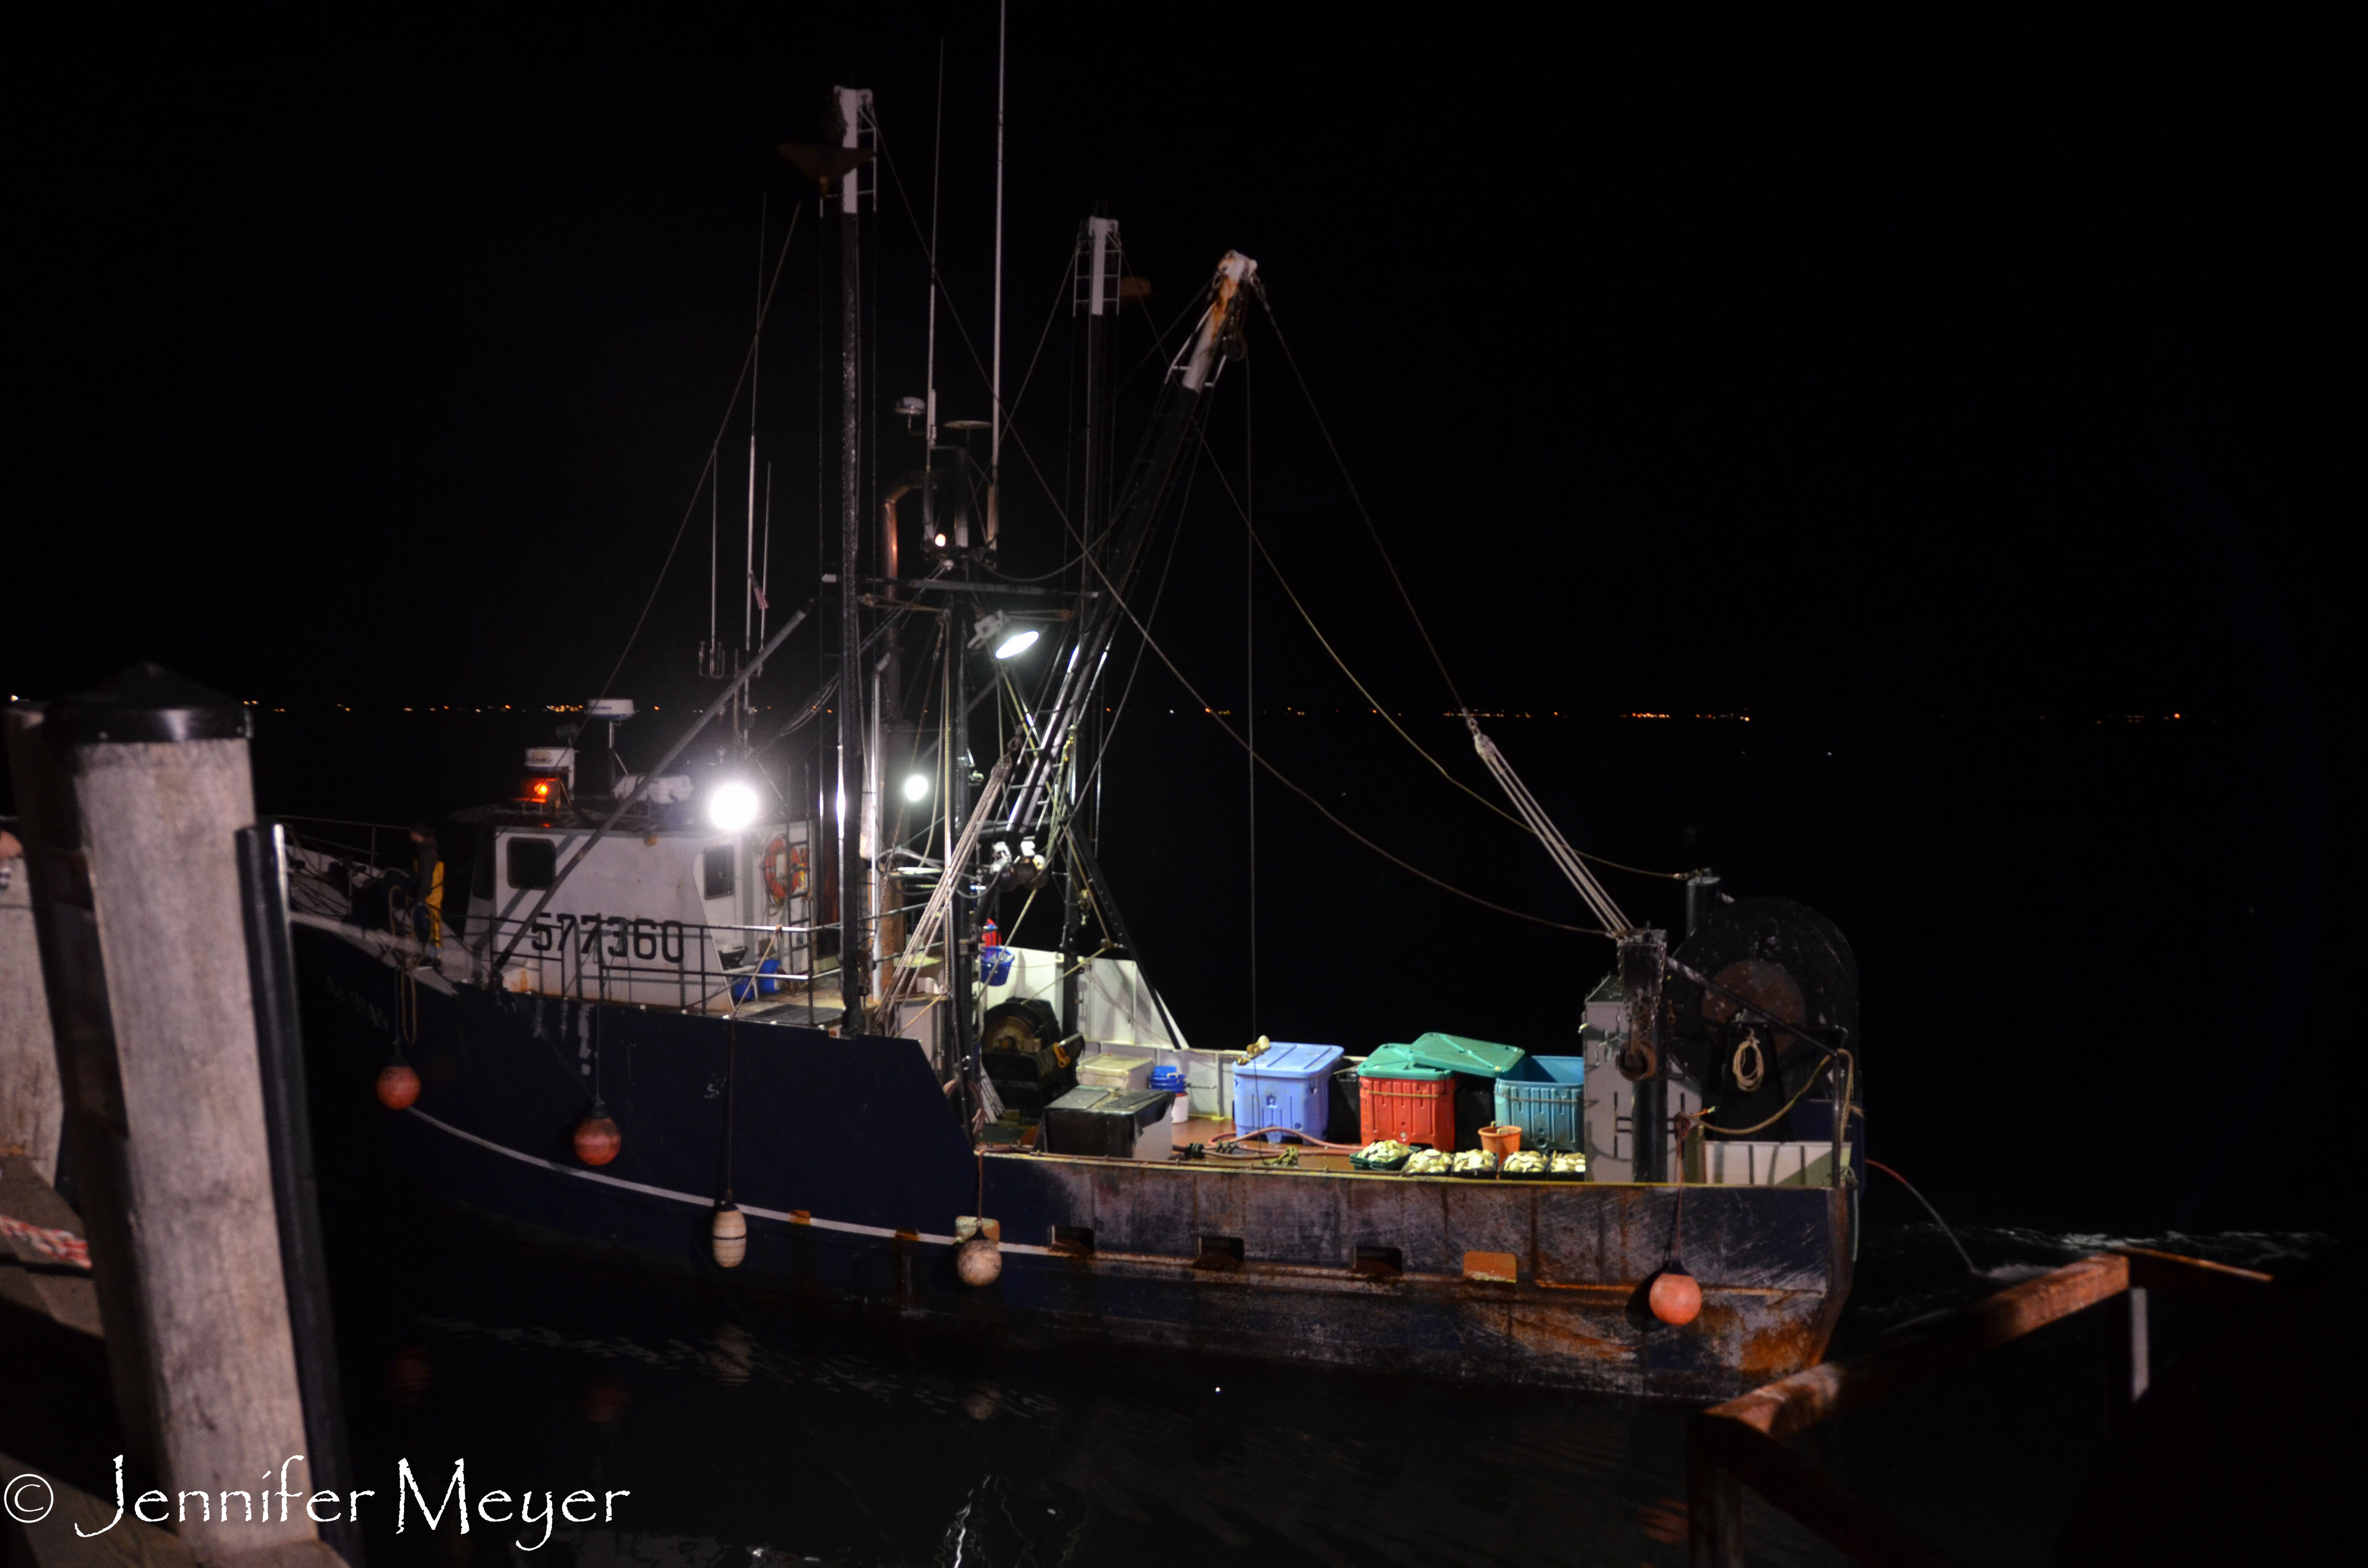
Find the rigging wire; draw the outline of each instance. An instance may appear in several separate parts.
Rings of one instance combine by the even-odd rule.
[[[1587,903],[1611,930],[1625,934],[1634,927],[1569,844],[1494,743],[1467,712],[1464,719],[1478,755],[1507,794],[1523,814],[1542,846]]]
[[[1239,733],[1216,712],[1215,707],[1204,699],[1161,646],[1150,636],[1147,626],[1125,599],[1100,563],[1092,560],[1088,551],[1084,563],[1101,580],[1102,587],[1155,654],[1190,695],[1230,739],[1248,752],[1256,765],[1315,810],[1319,815],[1367,849],[1420,880],[1474,904],[1520,920],[1565,931],[1610,937],[1614,934],[1609,930],[1553,920],[1503,905],[1452,884],[1396,856],[1346,823],[1312,793],[1281,772],[1268,758],[1249,747]],[[1010,431],[1014,444],[1047,496],[1052,511],[1082,552],[1088,547],[1036,459],[1031,447],[1015,427]],[[986,369],[979,358],[977,347],[950,294],[946,300],[948,313],[973,362],[973,368],[984,377]],[[916,233],[927,250],[927,243],[894,165],[882,149],[880,160],[888,165],[892,178]],[[938,262],[933,253],[926,256],[934,277],[938,274]],[[1448,682],[1451,694],[1455,697],[1460,709],[1463,706],[1451,678]],[[1304,377],[1298,378],[1304,392],[1305,389]],[[1336,446],[1332,449],[1337,462],[1339,457]],[[1407,603],[1410,614],[1414,611],[1409,597]],[[1424,631],[1426,644],[1429,643],[1429,633]],[[1406,594],[1401,581],[1399,586],[1403,597]],[[1442,663],[1440,666],[1443,679],[1446,674]],[[1394,564],[1391,569],[1395,580],[1395,573]],[[1259,298],[1265,299],[1261,286]],[[1435,661],[1438,654],[1432,647]],[[1326,426],[1327,445],[1330,440]],[[1358,502],[1362,513],[1361,499]]]
[[[714,475],[722,435],[727,432],[743,387],[747,382],[762,331],[803,209],[802,204],[792,208],[792,217],[785,233],[757,324],[708,457],[651,591],[614,666],[600,688],[599,696],[608,696],[646,623],[647,617],[657,599],[696,507],[698,495]]]
[[[934,243],[921,231],[917,215],[901,179],[901,173],[883,142],[878,139],[878,161],[886,167],[921,248],[932,278],[944,297],[945,308],[981,381],[988,379],[988,370],[953,299],[951,290],[944,286]],[[1056,515],[1061,517],[1068,533],[1074,538],[1076,532],[1045,473],[1030,456],[1029,467]],[[1007,580],[1019,582],[1042,580],[1014,577]],[[1010,433],[1016,442],[1020,440],[1015,426]]]
[[[1070,294],[1076,275],[1076,260],[1074,250],[1065,267],[1034,351],[1018,391],[1005,413],[1007,422],[1015,420],[1041,361],[1043,349],[1048,342],[1051,327],[1059,317],[1062,300]]]
[[[1344,484],[1455,705],[1471,728],[1483,757],[1502,785],[1509,776],[1509,766],[1479,732],[1468,703],[1464,701],[1410,595],[1317,404],[1276,317],[1262,279],[1254,275],[1250,282],[1338,469]],[[1528,825],[1559,859],[1562,852],[1637,875],[1682,881],[1687,873],[1653,871],[1628,866],[1572,848],[1539,810]],[[1603,892],[1583,867],[1574,864],[1566,868],[1575,884],[1592,905],[1599,903]],[[1535,803],[1515,779],[1508,788],[1525,817],[1531,817]]]
[[[1043,854],[1048,864],[1056,858],[1059,848],[1072,832],[1079,805],[1098,780],[1119,722],[1122,720],[1141,669],[1144,650],[1139,644],[1109,723],[1104,727],[1093,763],[1072,794],[1071,809],[1063,814],[1049,837]],[[1179,501],[1177,527],[1170,530],[1170,543],[1146,618],[1155,622],[1173,565],[1190,494],[1193,474],[1187,472],[1185,492]],[[1034,896],[1033,892],[1023,904],[1020,917],[1023,921]],[[1098,902],[1093,906],[1098,925],[1102,921]],[[1110,938],[1105,926],[1103,945],[1110,946]],[[1018,932],[1020,922],[1015,921],[1011,930]]]
[[[1154,335],[1152,349],[1140,358],[1113,386],[1113,398],[1130,384],[1135,374],[1156,360],[1164,364],[1172,359],[1173,354],[1167,347],[1167,336],[1183,322],[1203,308],[1211,294],[1212,285],[1203,284],[1171,320],[1164,331],[1157,327],[1146,300],[1142,305],[1146,324],[1151,326]]]
[[[707,642],[710,646],[715,642],[718,612],[718,586],[717,583],[720,473],[717,449],[711,447],[707,466],[710,473],[717,482],[709,487],[711,503],[710,555],[710,620]],[[704,646],[701,651],[702,663],[708,655]]]
[[[1247,820],[1247,926],[1248,947],[1247,981],[1251,1031],[1254,1035],[1258,1017],[1258,892],[1257,778],[1255,736],[1256,698],[1255,591],[1257,562],[1255,549],[1245,549],[1245,609],[1246,731],[1249,755],[1246,760]],[[1254,423],[1251,394],[1253,381],[1247,360],[1243,369],[1245,492],[1246,501],[1242,507],[1248,543],[1255,546]],[[1205,428],[1201,432],[1202,448],[1206,449]]]
[[[1347,489],[1411,618],[1460,712],[1469,715],[1469,705],[1463,700],[1410,596],[1368,509],[1282,332],[1262,281],[1254,273],[1250,282],[1318,426]]]
[[[1399,723],[1397,718],[1368,688],[1330,642],[1289,582],[1253,525],[1241,497],[1236,494],[1203,436],[1201,445],[1211,467],[1244,524],[1251,542],[1315,640],[1351,685],[1386,723],[1445,780],[1483,807],[1526,834],[1535,836],[1529,824],[1458,778]],[[1585,859],[1632,874],[1682,881],[1687,873],[1656,871],[1632,866],[1585,851],[1574,851]]]
[[[1113,602],[1133,626],[1144,643],[1189,695],[1231,740],[1245,749],[1256,765],[1307,803],[1334,826],[1378,856],[1420,880],[1474,903],[1511,917],[1561,930],[1606,937],[1614,936],[1612,931],[1553,920],[1499,904],[1435,876],[1382,846],[1335,814],[1323,801],[1279,770],[1266,756],[1253,749],[1191,682],[1155,638],[1099,562],[1087,560]],[[1036,463],[1031,449],[1015,433],[1015,445],[1032,468]],[[1074,539],[1077,532],[1064,510],[1055,510]]]

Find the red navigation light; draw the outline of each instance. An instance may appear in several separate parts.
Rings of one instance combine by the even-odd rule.
[[[533,780],[532,792],[537,801],[548,801],[551,791],[551,780],[546,778]]]
[[[570,800],[564,775],[529,774],[522,779],[517,798],[523,804],[548,807],[565,806]]]

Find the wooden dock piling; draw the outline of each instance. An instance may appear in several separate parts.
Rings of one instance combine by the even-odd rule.
[[[44,1182],[55,1180],[63,1104],[26,866],[21,859],[0,856],[0,1153],[16,1149]]]
[[[11,709],[7,732],[63,1088],[65,1139],[85,1220],[115,1401],[135,1467],[151,1471],[167,1494],[226,1493],[222,1509],[176,1511],[171,1527],[199,1563],[335,1563],[303,1508],[231,1513],[238,1497],[308,1447],[281,1259],[234,840],[255,823],[245,710],[152,665],[141,665],[96,690],[37,710]]]

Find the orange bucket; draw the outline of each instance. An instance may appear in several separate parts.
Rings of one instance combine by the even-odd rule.
[[[1500,1160],[1520,1149],[1521,1129],[1517,1125],[1490,1125],[1477,1130],[1484,1149]]]

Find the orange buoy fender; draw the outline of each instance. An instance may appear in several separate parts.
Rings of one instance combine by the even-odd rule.
[[[621,1147],[621,1133],[617,1122],[608,1116],[604,1107],[596,1104],[592,1113],[580,1121],[574,1133],[573,1145],[575,1155],[585,1165],[596,1166],[605,1165],[616,1158]]]
[[[983,1288],[993,1284],[999,1277],[1001,1267],[999,1244],[993,1237],[982,1233],[971,1236],[957,1246],[955,1256],[958,1275],[963,1284],[974,1288]]]
[[[1693,1277],[1672,1266],[1655,1276],[1648,1293],[1648,1304],[1655,1316],[1662,1322],[1674,1326],[1682,1326],[1694,1321],[1700,1312],[1702,1305],[1701,1288]]]
[[[415,1070],[405,1064],[393,1063],[382,1069],[376,1081],[376,1095],[381,1103],[388,1109],[401,1111],[412,1106],[420,1095],[420,1081]]]
[[[729,1268],[739,1267],[746,1256],[747,1229],[745,1214],[728,1200],[718,1205],[713,1214],[711,1226],[711,1243],[713,1258],[719,1267]]]

